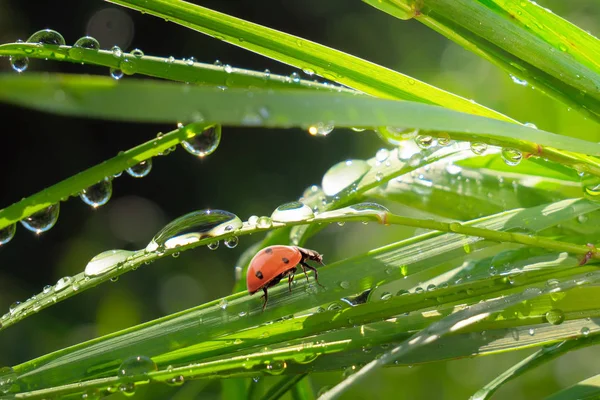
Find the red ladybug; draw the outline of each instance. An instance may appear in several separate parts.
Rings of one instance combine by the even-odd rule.
[[[305,262],[308,260],[316,261],[323,266],[322,255],[315,251],[295,246],[275,245],[264,248],[255,255],[251,261],[247,271],[247,288],[250,295],[255,293],[262,288],[264,292],[264,301],[262,309],[265,309],[268,299],[267,289],[275,285],[287,276],[290,293],[291,291],[291,283],[299,265],[302,269],[308,281],[307,268],[315,272],[315,279],[319,285],[318,278],[318,273],[316,269]]]

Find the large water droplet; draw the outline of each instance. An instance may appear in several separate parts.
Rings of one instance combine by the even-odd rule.
[[[260,216],[257,221],[256,226],[261,229],[266,229],[271,227],[272,225],[272,221],[270,217],[264,216]]]
[[[9,59],[10,64],[12,69],[17,72],[19,73],[24,72],[27,68],[29,64],[29,58],[27,57],[15,56],[10,56]]]
[[[419,135],[415,138],[415,142],[419,148],[424,149],[425,149],[429,148],[435,144],[435,140],[432,136],[428,135]]]
[[[389,152],[387,149],[383,148],[381,149],[379,149],[376,153],[375,158],[378,163],[382,163],[386,161],[387,160],[389,156]]]
[[[11,241],[15,234],[16,230],[16,224],[12,224],[4,228],[0,229],[0,245],[3,245]]]
[[[478,142],[473,142],[470,147],[472,152],[477,155],[483,155],[487,149],[488,147],[488,145],[484,143]]]
[[[110,74],[113,79],[118,80],[122,78],[123,76],[124,75],[122,70],[115,68],[111,68],[110,70]]]
[[[135,357],[131,357],[124,360],[119,367],[118,372],[118,376],[123,379],[131,378],[134,377],[143,376],[150,372],[157,370],[157,366],[151,358],[144,356],[137,356]]]
[[[550,323],[554,325],[560,325],[565,320],[565,316],[563,312],[561,310],[557,309],[552,309],[545,314],[546,320]]]
[[[25,228],[38,234],[47,231],[53,227],[57,221],[59,214],[59,203],[52,205],[41,211],[39,211],[27,217],[20,221]]]
[[[590,332],[590,329],[587,327],[583,327],[580,332],[583,336],[588,336]]]
[[[2,367],[0,370],[0,393],[5,394],[9,392],[11,388],[14,384],[17,378],[17,375],[11,367]]]
[[[313,218],[314,216],[312,209],[308,206],[300,202],[292,202],[281,205],[275,209],[271,216],[272,221],[281,222],[285,222],[302,221]]]
[[[196,135],[191,138],[181,142],[184,149],[195,156],[202,157],[212,154],[217,148],[221,139],[221,125],[214,125],[207,127],[201,123],[193,123],[182,128],[187,131],[189,135]]]
[[[134,254],[133,252],[124,250],[110,250],[101,253],[92,258],[85,267],[84,275],[92,277],[102,275],[116,267],[125,261],[129,257]]]
[[[521,162],[522,158],[522,154],[518,149],[512,148],[503,148],[501,152],[501,156],[503,160],[507,165],[511,166],[515,166],[519,164]]]
[[[150,172],[152,168],[152,159],[150,158],[151,159],[144,160],[133,166],[127,169],[126,172],[131,176],[137,178],[141,178],[147,176]]]
[[[53,30],[49,29],[45,29],[36,32],[29,37],[26,43],[37,43],[53,45],[65,45],[65,40],[61,34]]]
[[[82,60],[84,52],[83,49],[93,50],[95,51],[99,50],[100,46],[98,41],[94,38],[90,36],[85,36],[78,39],[73,46],[69,51],[69,55],[75,60]]]
[[[238,245],[239,241],[239,239],[237,236],[233,236],[229,238],[224,240],[224,243],[226,247],[230,248],[234,248]]]
[[[220,210],[202,210],[187,214],[174,220],[158,232],[146,248],[147,251],[153,251],[163,246],[168,249],[187,244],[197,242],[202,239],[206,238],[215,237],[224,234],[229,233],[242,227],[242,221],[235,215],[229,212]]]
[[[85,203],[95,208],[106,204],[110,199],[112,195],[112,183],[110,179],[106,178],[99,182],[89,187],[81,192],[80,197]]]
[[[418,129],[410,128],[398,127],[394,127],[388,126],[386,127],[380,127],[375,130],[378,136],[389,143],[397,146],[401,144],[405,141],[414,139],[418,135],[419,131]]]
[[[357,181],[365,175],[371,168],[367,162],[363,160],[349,160],[335,164],[323,175],[322,186],[324,193],[329,196],[334,196]]]
[[[124,58],[119,64],[119,70],[124,74],[128,75],[132,75],[136,72],[137,68],[136,61],[130,58]]]

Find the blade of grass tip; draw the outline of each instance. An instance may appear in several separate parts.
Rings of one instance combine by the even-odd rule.
[[[317,74],[329,79],[374,96],[391,99],[410,100],[440,105],[451,109],[508,121],[516,122],[509,117],[471,101],[427,84],[405,75],[331,48],[291,35],[203,7],[179,0],[110,0],[108,1],[165,19],[254,52]]]
[[[262,400],[278,400],[289,391],[298,383],[305,378],[309,374],[306,373],[298,375],[294,375],[287,377],[282,378],[281,380],[272,386],[269,390],[262,398]]]
[[[580,400],[597,400],[600,396],[600,375],[596,375],[580,382],[556,393],[547,397],[546,400],[571,400],[575,399]]]
[[[544,347],[533,354],[527,357],[495,378],[472,396],[471,400],[489,400],[497,390],[504,384],[537,367],[555,359],[571,351],[581,348],[597,344],[600,340],[600,336],[596,336],[587,338],[582,338],[575,340],[564,341],[553,345]]]
[[[197,129],[178,129],[144,143],[120,154],[115,157],[66,179],[61,182],[5,208],[0,211],[0,229],[13,224],[33,214],[74,195],[78,195],[83,190],[101,181],[107,177],[111,177],[143,161],[166,152],[172,147],[177,145],[183,141],[191,138],[211,125],[198,122]],[[221,127],[217,125],[219,132]]]
[[[407,340],[382,356],[374,360],[321,396],[319,400],[329,400],[337,398],[352,387],[382,367],[402,358],[416,349],[434,342],[444,335],[458,331],[486,318],[492,314],[503,310],[513,305],[531,300],[542,295],[564,291],[586,284],[593,284],[600,281],[600,272],[592,272],[587,274],[564,280],[556,285],[542,290],[538,288],[529,288],[519,293],[486,302],[473,305],[469,308],[454,313],[432,324],[427,328],[416,333]]]

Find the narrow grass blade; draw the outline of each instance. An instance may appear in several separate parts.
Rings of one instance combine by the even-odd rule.
[[[306,372],[305,374],[301,374],[283,378],[270,389],[262,398],[262,400],[278,400],[289,391],[298,383],[307,376]]]
[[[600,395],[600,374],[595,376],[591,377],[552,395],[546,398],[548,400],[570,400],[574,399],[583,400],[590,400],[597,399]]]
[[[169,0],[113,0],[111,2],[135,9],[179,24],[241,47],[311,72],[371,95],[383,98],[417,101],[438,105],[459,111],[510,121],[508,117],[463,98],[434,87],[402,74],[331,48],[291,35],[281,32],[183,1]]]

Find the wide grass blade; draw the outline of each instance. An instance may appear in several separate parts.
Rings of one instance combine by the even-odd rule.
[[[435,104],[455,110],[495,118],[514,121],[504,115],[463,98],[434,87],[410,77],[331,48],[291,35],[183,1],[175,0],[114,0],[110,2],[129,7],[171,21],[230,43],[302,69],[377,97],[392,99],[417,101],[431,104]]]

